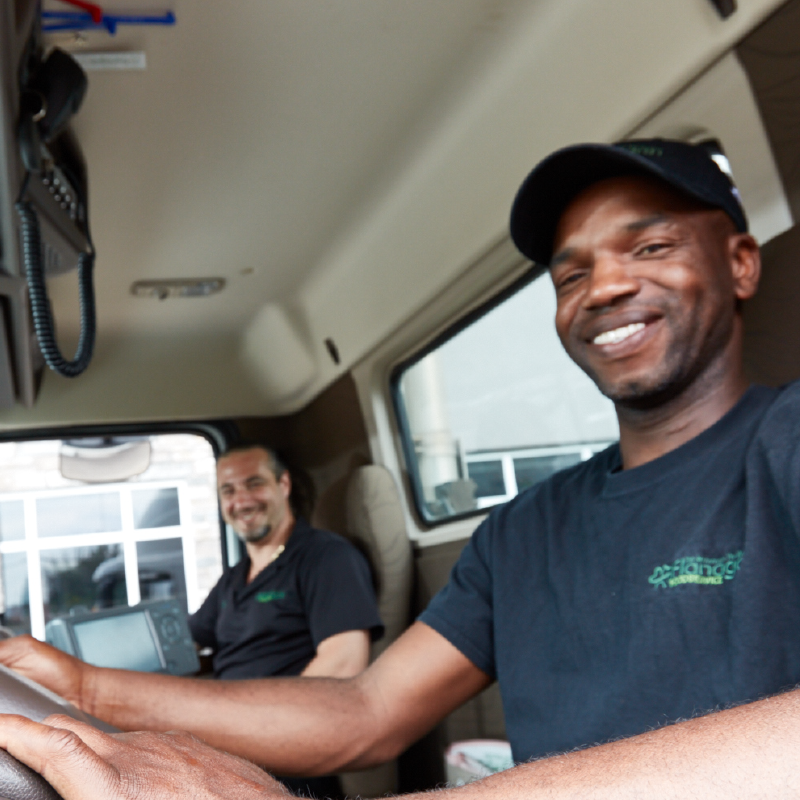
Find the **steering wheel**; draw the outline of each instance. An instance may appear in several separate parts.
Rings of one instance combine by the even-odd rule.
[[[62,698],[34,682],[0,665],[0,713],[17,714],[39,722],[53,713],[64,714],[107,732],[116,732],[115,728],[85,714]],[[61,796],[38,774],[0,748],[0,797],[4,800],[61,800]]]

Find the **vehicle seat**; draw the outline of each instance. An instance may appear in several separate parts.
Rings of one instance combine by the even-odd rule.
[[[374,573],[379,611],[385,627],[384,637],[372,645],[371,656],[373,660],[404,631],[408,624],[410,615],[413,566],[412,551],[398,489],[392,474],[383,466],[369,465],[358,468],[350,478],[346,493],[346,514],[347,534],[367,555]],[[339,775],[344,791],[348,796],[374,797],[396,792],[396,766],[394,761],[371,769]]]

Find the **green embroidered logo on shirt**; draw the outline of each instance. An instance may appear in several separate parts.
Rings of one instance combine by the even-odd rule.
[[[666,589],[685,584],[720,585],[726,580],[732,580],[740,568],[743,555],[742,550],[727,554],[720,558],[709,558],[698,556],[689,556],[676,559],[673,564],[658,565],[647,581],[657,589],[661,588]]]
[[[256,595],[256,601],[262,603],[266,603],[270,602],[274,600],[278,600],[283,599],[286,595],[286,591],[270,591],[266,592],[261,592]]]

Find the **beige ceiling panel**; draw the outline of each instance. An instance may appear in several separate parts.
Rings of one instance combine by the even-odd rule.
[[[665,103],[779,3],[772,0],[741,0],[737,13],[723,23],[708,1],[672,0],[667,3],[636,0],[605,0],[601,3],[575,0],[533,3],[513,34],[442,116],[394,177],[342,234],[302,286],[299,295],[317,353],[322,353],[324,337],[333,336],[343,356],[344,366],[354,362],[413,313],[506,232],[508,210],[519,183],[535,162],[553,149],[581,140],[611,141],[623,135]],[[334,368],[321,360],[327,380]]]
[[[739,0],[739,11],[723,22],[707,0],[341,0],[330,4],[311,0],[175,0],[176,28],[121,30],[115,38],[93,33],[82,42],[58,39],[68,49],[143,51],[148,69],[129,72],[91,72],[87,101],[75,121],[89,164],[93,232],[96,239],[100,350],[96,364],[72,385],[49,375],[30,421],[166,418],[288,412],[300,407],[409,318],[505,234],[509,204],[523,175],[539,157],[557,146],[584,139],[614,139],[649,116],[729,48],[777,4],[777,0]],[[225,291],[201,300],[147,301],[129,294],[134,280],[209,277],[225,278]],[[73,275],[52,284],[59,333],[75,336],[77,318]],[[144,0],[108,0],[103,7],[133,10],[153,7]],[[336,366],[323,343],[332,338],[342,358]]]

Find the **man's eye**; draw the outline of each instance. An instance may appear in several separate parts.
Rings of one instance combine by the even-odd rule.
[[[669,244],[664,242],[655,242],[653,243],[649,243],[639,248],[636,252],[637,255],[649,255],[654,254],[670,246]]]
[[[584,273],[577,271],[573,271],[558,280],[557,289],[560,289],[576,282],[581,279]]]

